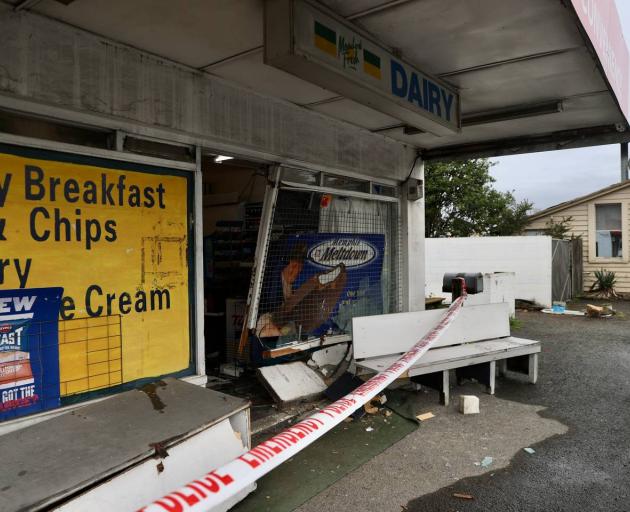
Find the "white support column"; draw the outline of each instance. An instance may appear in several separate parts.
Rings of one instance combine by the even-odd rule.
[[[401,225],[402,265],[403,311],[420,311],[425,309],[425,234],[424,189],[420,200],[412,201],[408,199],[408,187],[406,183],[402,185],[401,204]],[[424,180],[424,162],[417,160],[409,178]]]
[[[529,363],[528,368],[528,379],[531,384],[536,384],[538,379],[538,360],[539,356],[537,352],[536,354],[530,354],[528,362]]]
[[[196,374],[205,377],[206,373],[205,361],[204,312],[204,281],[203,258],[203,189],[201,160],[201,149],[198,145],[195,149],[196,155],[196,168],[194,174],[193,213],[194,243],[194,286],[195,294],[194,329]]]

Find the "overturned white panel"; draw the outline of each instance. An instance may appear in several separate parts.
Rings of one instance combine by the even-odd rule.
[[[116,476],[55,510],[62,512],[82,512],[86,511],[101,512],[116,510],[122,512],[139,510],[148,503],[187,483],[243,454],[248,448],[242,433],[232,427],[230,420],[226,419],[215,425],[167,449],[168,455],[163,458],[150,459]],[[254,490],[255,486],[250,486],[217,508],[212,509],[212,512],[225,512]],[[243,425],[247,423],[246,419],[247,411],[242,411],[236,414]]]
[[[326,389],[326,385],[323,380],[317,373],[302,362],[290,363],[258,368],[257,373],[267,389],[271,392],[277,402],[284,403],[306,400],[318,396]]]

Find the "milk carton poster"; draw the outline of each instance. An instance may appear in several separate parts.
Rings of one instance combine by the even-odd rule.
[[[63,288],[35,288],[31,289],[0,290],[0,421],[41,411],[59,406],[59,381],[58,316],[63,292]]]
[[[270,249],[256,334],[261,338],[278,337],[288,340],[305,339],[309,337],[350,333],[352,316],[363,316],[383,313],[381,281],[384,246],[384,234],[375,234],[318,233],[314,234],[295,235],[275,243]]]

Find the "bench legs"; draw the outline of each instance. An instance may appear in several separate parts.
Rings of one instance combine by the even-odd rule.
[[[500,376],[507,376],[511,373],[518,373],[526,375],[529,382],[535,384],[538,378],[538,353],[516,357],[456,368],[457,383],[461,384],[463,380],[472,378],[485,386],[488,393],[494,396],[497,370]],[[437,372],[412,376],[411,380],[416,383],[438,391],[440,395],[440,403],[448,406],[450,399],[449,369]]]
[[[432,389],[437,390],[440,394],[440,404],[447,406],[450,400],[449,386],[450,388],[449,375],[449,370],[443,370],[443,371],[420,375],[412,376],[411,380],[416,383]]]
[[[458,384],[460,384],[467,379],[474,379],[480,383],[485,385],[488,393],[494,396],[495,390],[496,361],[489,361],[491,362],[477,364],[459,368],[456,369],[456,372]]]
[[[538,379],[538,353],[528,355],[529,358],[528,373],[529,382],[535,385]]]
[[[538,377],[538,353],[525,355],[499,361],[499,374],[502,376],[509,376],[510,372],[526,375],[529,383],[536,384]]]

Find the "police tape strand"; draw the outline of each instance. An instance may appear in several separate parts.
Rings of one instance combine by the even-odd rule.
[[[465,293],[454,301],[441,321],[408,351],[389,367],[376,375],[350,393],[260,444],[244,454],[221,467],[210,472],[143,508],[139,512],[207,512],[229,499],[290,458],[332,429],[361,407],[408,370],[430,347],[436,343],[460,311],[465,297]]]

